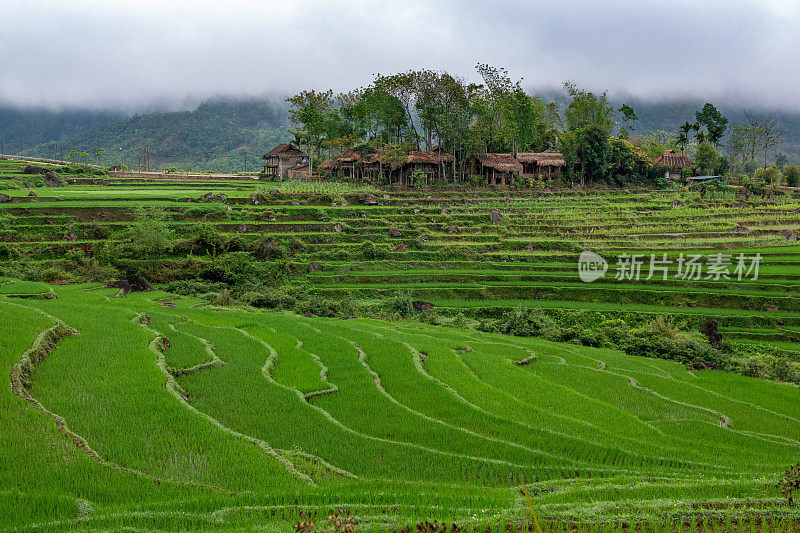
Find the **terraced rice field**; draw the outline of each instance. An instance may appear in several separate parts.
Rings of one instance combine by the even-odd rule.
[[[637,524],[655,531],[693,516],[725,530],[768,527],[787,531],[799,517],[775,486],[784,469],[800,460],[800,409],[797,386],[708,370],[692,371],[675,362],[633,356],[617,351],[403,321],[309,317],[260,309],[211,307],[204,300],[156,291],[123,295],[100,284],[56,285],[0,277],[0,362],[12,385],[0,390],[0,529],[290,529],[304,520],[323,528],[332,512],[357,519],[359,529],[395,529],[430,519],[502,531],[507,522],[530,524],[531,515],[520,485],[523,475],[545,530],[562,531],[568,524]],[[202,222],[245,243],[268,238],[289,248],[290,290],[379,304],[402,290],[452,316],[493,317],[518,306],[537,307],[557,319],[571,313],[642,320],[667,313],[697,325],[714,316],[728,342],[779,349],[790,362],[798,362],[800,259],[792,235],[800,231],[800,199],[787,195],[771,199],[701,198],[696,192],[622,191],[384,191],[338,184],[264,184],[250,180],[191,183],[109,178],[104,185],[75,184],[55,189],[3,189],[14,200],[0,204],[0,241],[31,265],[57,264],[70,249],[91,251],[101,243],[120,242],[140,206],[160,206],[176,234],[188,236]],[[602,254],[612,264],[623,253],[762,254],[759,279],[615,280],[611,275],[587,285],[578,278],[576,258],[586,248]],[[175,249],[156,259],[165,270],[183,269],[188,256]],[[20,182],[13,161],[0,162],[12,186]],[[227,195],[208,202],[189,202],[208,192]],[[214,257],[192,256],[190,262],[212,262]]]
[[[603,350],[409,323],[311,318],[282,313],[210,309],[193,300],[156,291],[117,297],[117,291],[92,285],[53,287],[57,299],[0,297],[3,366],[13,385],[4,389],[2,432],[4,443],[0,506],[4,527],[135,527],[236,528],[265,522],[280,530],[314,512],[319,519],[342,508],[368,529],[435,519],[471,525],[530,520],[519,481],[524,474],[540,516],[559,521],[635,521],[643,514],[665,520],[697,513],[712,516],[746,506],[752,516],[794,516],[773,484],[786,465],[798,459],[800,412],[796,386],[710,371],[689,372],[682,365]]]

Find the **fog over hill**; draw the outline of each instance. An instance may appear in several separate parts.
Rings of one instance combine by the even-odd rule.
[[[258,98],[217,97],[185,110],[132,113],[111,110],[73,109],[55,110],[0,106],[0,140],[8,152],[55,158],[65,158],[71,149],[93,153],[100,148],[105,149],[104,164],[122,163],[132,167],[137,164],[139,149],[148,148],[151,168],[182,167],[188,162],[190,168],[219,171],[234,171],[255,170],[259,163],[255,160],[272,145],[292,139],[288,129],[288,107],[283,95]],[[640,135],[662,130],[676,135],[678,126],[688,120],[693,122],[695,113],[706,101],[701,99],[651,100],[629,96],[612,95],[611,100],[616,107],[626,102],[634,107],[639,117],[633,134]],[[744,109],[775,113],[786,130],[785,141],[771,157],[783,152],[793,162],[800,162],[800,113],[765,109],[738,100],[712,101],[731,122],[744,122]],[[561,90],[530,90],[548,101],[556,101],[563,107],[569,102]],[[247,151],[246,160],[242,149]]]

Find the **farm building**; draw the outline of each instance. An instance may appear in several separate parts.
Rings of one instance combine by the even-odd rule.
[[[489,185],[513,185],[515,177],[523,173],[523,165],[509,153],[488,153],[484,154],[476,154],[470,163],[470,174],[483,176],[487,181]]]
[[[656,169],[663,169],[665,178],[678,179],[682,178],[682,171],[687,168],[694,172],[697,168],[696,164],[692,161],[690,157],[684,153],[677,153],[673,150],[668,149],[663,152],[656,160],[653,165]]]
[[[370,151],[350,149],[343,152],[334,158],[327,160],[320,165],[319,170],[350,178],[363,179],[367,178],[377,180],[384,178],[391,184],[411,185],[413,172],[420,171],[426,174],[425,185],[431,184],[441,176],[447,177],[452,171],[452,166],[455,161],[454,156],[440,150],[412,151],[407,154],[404,160],[398,161],[380,150]]]
[[[566,168],[566,164],[563,155],[557,152],[549,153],[536,153],[528,152],[526,153],[518,153],[516,157],[517,161],[523,165],[522,175],[526,177],[541,176],[547,178],[554,178],[559,177]]]
[[[306,154],[290,143],[283,143],[278,145],[261,157],[265,162],[263,166],[265,173],[267,177],[284,179],[288,178],[289,170],[292,169],[296,170],[300,166],[308,167],[308,158]]]

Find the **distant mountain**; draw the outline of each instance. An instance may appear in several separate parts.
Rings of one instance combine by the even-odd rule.
[[[124,117],[124,113],[112,111],[98,111],[77,109],[57,110],[20,108],[0,103],[0,151],[7,153],[15,153],[43,143],[81,132],[96,125],[110,122]]]
[[[175,167],[182,169],[187,162],[194,170],[238,171],[258,169],[260,155],[276,144],[289,140],[287,103],[281,98],[276,98],[246,99],[220,98],[207,101],[193,110],[143,113],[130,116],[120,112],[67,110],[55,111],[19,109],[0,106],[0,142],[4,142],[7,152],[21,152],[25,155],[62,158],[72,149],[94,153],[99,148],[104,148],[103,165],[122,163],[132,168],[138,165],[139,149],[148,148],[151,169]],[[633,105],[639,117],[634,134],[639,135],[661,130],[677,135],[679,125],[686,121],[694,121],[694,113],[701,108],[706,101],[679,99],[656,102],[633,98],[611,98],[616,108],[623,103]],[[786,130],[785,141],[769,158],[773,158],[782,151],[791,162],[800,163],[800,114],[774,111]],[[750,106],[711,101],[732,122],[744,122],[743,108]],[[563,92],[550,90],[539,93],[547,101],[555,101],[563,106],[569,101]]]
[[[30,147],[22,154],[52,157],[57,154],[65,156],[73,149],[94,154],[100,147],[105,150],[102,161],[104,165],[122,163],[132,168],[138,165],[140,150],[148,149],[150,169],[183,168],[187,163],[193,170],[231,171],[251,170],[256,170],[260,164],[260,156],[277,143],[287,141],[290,137],[287,131],[287,109],[284,102],[261,99],[238,100],[230,99],[216,99],[208,101],[190,111],[148,113],[100,122],[81,131]]]

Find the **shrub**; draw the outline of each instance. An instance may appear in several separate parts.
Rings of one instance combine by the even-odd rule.
[[[553,320],[546,316],[542,310],[522,307],[517,307],[511,311],[504,313],[497,325],[498,331],[505,334],[520,336],[542,336],[548,338],[556,336],[558,328],[557,324]]]
[[[242,300],[250,306],[261,308],[276,309],[290,309],[296,304],[297,299],[293,296],[284,288],[267,288],[259,290],[247,292],[242,295]]]
[[[800,186],[800,168],[796,165],[788,165],[784,167],[783,172],[785,178],[788,186],[792,187],[796,187]]]
[[[46,268],[42,273],[41,276],[42,281],[49,283],[62,280],[70,280],[71,278],[70,274],[69,274],[62,269],[57,267]]]
[[[398,292],[393,299],[388,302],[390,310],[404,317],[412,315],[414,310],[411,295],[407,292]]]
[[[800,462],[787,470],[778,485],[778,487],[786,498],[790,506],[793,502],[793,491],[800,489]]]

